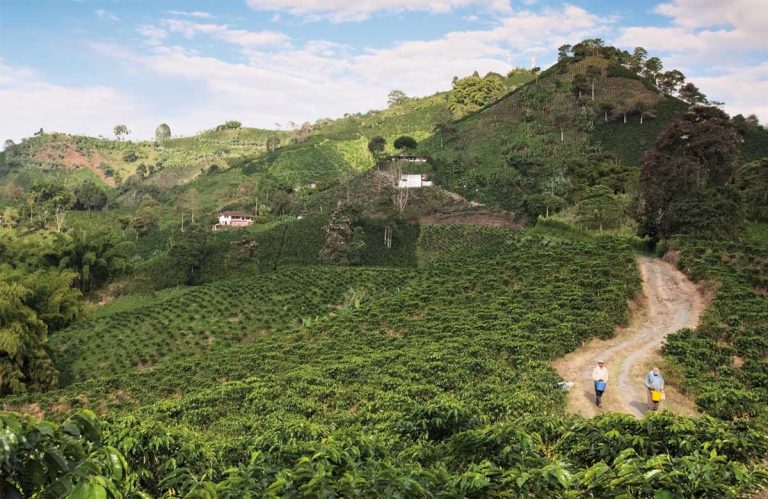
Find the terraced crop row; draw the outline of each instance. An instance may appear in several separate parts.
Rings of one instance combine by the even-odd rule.
[[[337,307],[344,305],[346,293],[373,291],[401,281],[406,274],[394,270],[372,269],[345,269],[309,267],[281,269],[277,272],[247,278],[224,281],[189,289],[181,294],[156,303],[87,320],[58,333],[50,339],[64,384],[135,368],[150,368],[161,362],[209,353],[214,350],[257,340],[265,335],[297,329],[306,320],[331,313]]]

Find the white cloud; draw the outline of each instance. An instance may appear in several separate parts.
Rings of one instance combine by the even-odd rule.
[[[731,68],[727,71],[717,76],[704,76],[696,78],[696,84],[706,92],[712,98],[725,101],[727,110],[731,115],[740,114],[745,116],[755,113],[763,123],[768,122],[768,70],[768,61],[756,67],[741,67]]]
[[[107,20],[111,22],[119,22],[120,20],[117,16],[110,12],[102,9],[99,9],[95,11],[95,15],[100,18],[103,19]]]
[[[448,13],[460,8],[472,6],[484,7],[499,12],[511,12],[509,0],[246,0],[252,8],[259,10],[278,11],[285,11],[298,16],[307,16],[311,18],[327,18],[337,22],[354,21],[360,21],[370,18],[374,13],[385,12],[423,11],[441,14]]]
[[[174,16],[183,16],[199,18],[208,19],[215,18],[211,13],[200,11],[187,11],[169,10],[164,13]]]
[[[147,51],[126,50],[125,46],[102,44],[90,45],[113,61],[125,61],[132,70],[139,68],[158,81],[155,87],[171,88],[179,82],[186,88],[192,87],[205,99],[190,99],[179,112],[157,106],[154,122],[168,121],[175,133],[189,134],[228,119],[238,119],[247,125],[270,127],[276,122],[300,122],[383,107],[389,90],[400,88],[410,95],[425,95],[450,88],[452,76],[465,76],[476,70],[483,74],[489,71],[504,73],[514,64],[526,64],[531,55],[543,54],[554,59],[559,44],[609,30],[612,21],[598,18],[579,8],[568,6],[559,9],[545,9],[539,12],[518,11],[498,20],[492,28],[452,32],[436,39],[398,42],[387,48],[367,49],[321,40],[313,40],[300,44],[237,45],[248,62],[237,64],[197,53],[183,47],[164,45],[150,47]],[[241,31],[217,24],[199,24],[176,20],[162,21],[162,30],[190,37],[200,36],[233,37],[231,33]]]
[[[156,26],[150,25],[141,25],[137,27],[136,31],[145,38],[145,42],[149,45],[160,45],[167,36],[168,35],[167,31]]]
[[[265,31],[255,32],[238,29],[232,29],[225,25],[196,23],[184,20],[174,19],[167,19],[162,21],[162,25],[169,33],[178,33],[188,38],[193,38],[199,35],[204,35],[211,36],[226,42],[244,47],[285,44],[291,39],[285,34],[273,31]]]
[[[111,88],[103,86],[78,87],[59,85],[42,80],[34,71],[27,68],[9,66],[0,59],[0,108],[5,116],[12,116],[13,119],[0,120],[0,137],[16,140],[29,136],[41,127],[47,131],[63,131],[89,135],[110,134],[113,126],[118,123],[129,123],[133,126],[150,127],[144,116],[146,110],[142,104]]]

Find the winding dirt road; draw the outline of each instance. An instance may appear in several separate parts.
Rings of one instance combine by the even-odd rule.
[[[593,340],[552,364],[563,379],[574,383],[568,394],[568,410],[588,418],[605,411],[620,412],[640,416],[646,411],[646,393],[643,383],[644,376],[659,359],[659,349],[666,335],[686,327],[695,328],[707,302],[695,285],[672,265],[662,260],[640,257],[638,263],[643,281],[643,298],[635,305],[629,325],[617,331],[616,336],[609,340]],[[598,359],[603,359],[609,371],[608,387],[603,398],[602,409],[594,406],[594,392],[591,373]],[[662,403],[662,407],[685,414],[695,414],[693,404],[668,383],[666,391],[667,400]]]

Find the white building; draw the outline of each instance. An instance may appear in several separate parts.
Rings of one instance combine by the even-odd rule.
[[[214,226],[212,230],[217,230],[224,227],[247,227],[253,225],[253,215],[243,212],[231,211],[220,212],[218,216],[219,223]]]
[[[425,174],[402,174],[399,181],[398,186],[400,188],[413,188],[432,187],[433,185],[432,181],[428,180],[427,179]]]

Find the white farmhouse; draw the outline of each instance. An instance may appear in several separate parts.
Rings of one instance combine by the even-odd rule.
[[[426,174],[402,174],[399,181],[398,186],[400,188],[404,188],[408,189],[413,188],[432,187],[433,185],[432,181],[428,180]]]
[[[215,231],[225,227],[247,227],[253,225],[253,215],[244,212],[232,211],[225,211],[218,214],[219,223],[214,226],[213,229]]]

